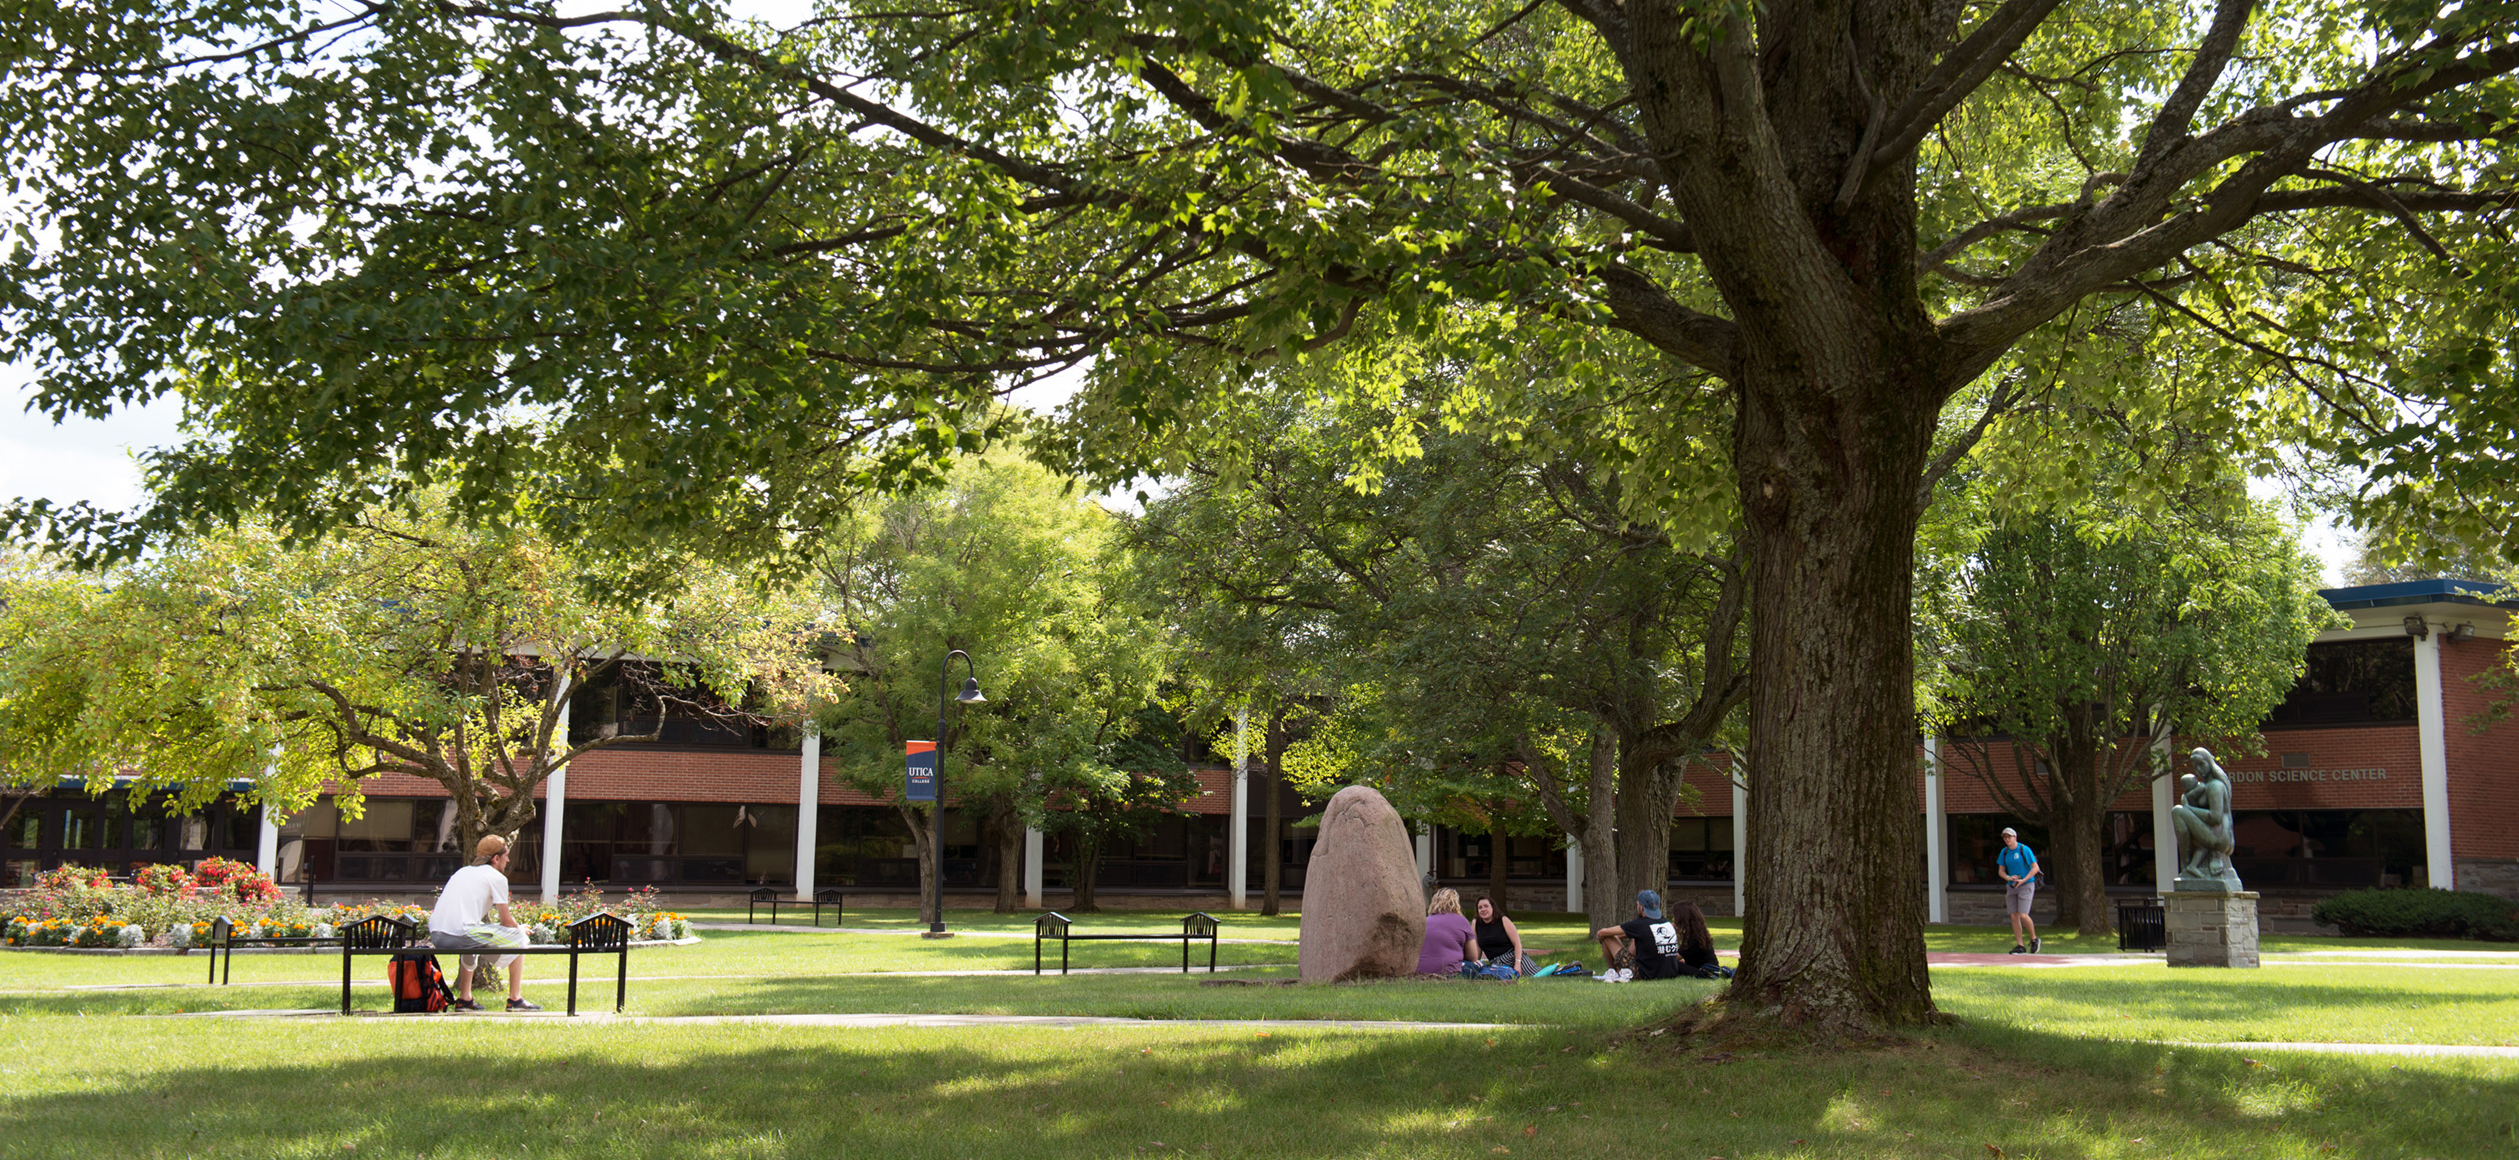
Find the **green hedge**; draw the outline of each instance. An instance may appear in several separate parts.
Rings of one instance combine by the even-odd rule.
[[[2461,938],[2519,942],[2519,904],[2500,896],[2478,892],[2429,889],[2367,889],[2344,893],[2317,903],[2312,915],[2319,924],[2336,926],[2349,936]]]

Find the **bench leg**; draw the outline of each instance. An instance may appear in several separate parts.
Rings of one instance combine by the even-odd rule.
[[[204,985],[216,984],[217,980],[217,963],[218,957],[217,948],[211,947],[207,956],[209,969]]]
[[[341,1015],[348,1016],[351,1010],[351,976],[353,956],[345,949],[342,959],[342,984]]]
[[[579,956],[573,951],[569,957],[569,979],[567,1009],[567,1015],[574,1017],[578,990],[579,968]]]
[[[1189,936],[1184,935],[1181,940],[1181,956],[1182,960],[1181,973],[1188,974],[1190,963],[1190,951],[1192,940]]]
[[[626,944],[617,956],[616,999],[615,1015],[621,1014],[624,1009],[626,1001],[626,975],[627,949]]]
[[[1035,971],[1036,977],[1041,974],[1042,966],[1042,952],[1040,936],[1036,933],[1035,946]]]
[[[1067,975],[1069,970],[1069,948],[1071,944],[1069,940],[1062,938],[1062,976]]]
[[[1217,968],[1217,936],[1210,934],[1210,952],[1209,973],[1214,973]]]

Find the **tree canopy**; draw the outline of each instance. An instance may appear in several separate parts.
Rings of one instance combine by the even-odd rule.
[[[1583,844],[1592,913],[1608,922],[1627,913],[1615,895],[1663,883],[1671,813],[1682,793],[1681,766],[1718,740],[1748,687],[1739,649],[1747,583],[1731,537],[1693,553],[1623,511],[1624,474],[1595,456],[1509,447],[1475,434],[1434,430],[1415,439],[1414,455],[1360,476],[1351,450],[1388,425],[1390,413],[1427,405],[1416,385],[1382,409],[1283,397],[1253,408],[1259,426],[1238,462],[1193,464],[1179,487],[1150,506],[1134,535],[1148,546],[1154,582],[1177,593],[1194,640],[1228,651],[1261,625],[1264,640],[1287,639],[1316,675],[1321,725],[1293,748],[1297,783],[1319,792],[1350,782],[1377,786],[1408,816],[1505,834],[1548,820]],[[1596,781],[1589,754],[1597,736],[1608,759]]]
[[[2159,759],[2172,737],[2243,751],[2261,746],[2257,727],[2293,687],[2308,643],[2341,619],[2317,594],[2319,569],[2278,515],[2246,498],[2240,480],[2227,478],[2189,490],[2184,503],[2168,508],[2128,503],[2122,486],[2103,488],[2079,502],[2038,510],[2011,510],[1990,501],[1983,478],[1947,490],[1937,518],[1958,524],[1919,584],[1920,649],[1945,767],[1985,785],[2004,812],[2047,827],[2055,847],[2040,854],[2060,890],[2058,922],[2096,936],[2112,930],[2102,856],[2111,803],[2128,791],[2177,772]]]
[[[902,801],[905,741],[934,739],[948,651],[965,649],[988,700],[950,711],[942,771],[948,798],[994,826],[1000,847],[1000,904],[1010,910],[1024,829],[1050,825],[1099,833],[1092,824],[1160,805],[1176,807],[1186,794],[1180,759],[1144,742],[1145,718],[1176,656],[1170,636],[1124,595],[1129,561],[1111,514],[1038,466],[1020,458],[967,456],[947,463],[938,484],[864,508],[835,536],[823,570],[824,589],[849,638],[837,650],[853,690],[824,709],[821,720],[844,777],[866,793],[895,803],[919,841],[922,881],[937,868],[926,840],[928,807]]]
[[[145,561],[96,576],[64,571],[22,570],[0,595],[0,771],[17,781],[82,780],[94,789],[128,777],[133,787],[195,806],[244,781],[252,797],[286,814],[326,793],[357,817],[366,778],[394,772],[443,784],[455,804],[463,849],[484,833],[513,833],[536,816],[535,791],[551,771],[589,751],[657,737],[654,731],[567,727],[570,703],[591,686],[624,686],[648,705],[750,724],[799,721],[809,699],[830,697],[837,685],[822,672],[811,605],[764,595],[738,575],[686,560],[672,588],[631,604],[588,596],[589,576],[608,565],[558,548],[529,527],[481,531],[454,526],[439,512],[411,515],[373,509],[323,542],[293,545],[262,524],[179,542]]]

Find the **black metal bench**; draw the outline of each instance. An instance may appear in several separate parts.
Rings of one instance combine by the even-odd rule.
[[[2122,903],[2118,907],[2119,950],[2134,952],[2163,951],[2166,947],[2164,905],[2156,899],[2147,901]]]
[[[352,957],[362,955],[426,952],[501,957],[509,955],[569,956],[569,983],[567,1014],[575,1016],[579,986],[579,957],[588,954],[611,954],[617,957],[616,988],[616,1014],[626,1006],[626,962],[633,925],[616,916],[598,913],[567,925],[565,943],[463,952],[451,951],[436,952],[410,923],[380,915],[342,927],[339,934],[342,951],[342,1015],[351,1013]]]
[[[290,936],[258,936],[242,937],[235,935],[233,925],[227,917],[219,917],[213,921],[207,942],[202,945],[209,953],[209,972],[205,983],[226,985],[231,981],[232,953],[237,946],[256,947],[312,947],[338,944],[340,937]]]
[[[1182,930],[1176,933],[1079,933],[1074,930],[1072,920],[1058,912],[1047,912],[1035,920],[1035,974],[1040,974],[1043,968],[1042,945],[1044,941],[1055,940],[1061,942],[1061,974],[1067,974],[1069,969],[1068,944],[1074,941],[1180,941],[1182,949],[1182,973],[1190,971],[1191,943],[1202,938],[1208,942],[1210,951],[1208,969],[1212,974],[1216,969],[1216,954],[1219,926],[1218,919],[1203,912],[1194,912],[1182,918]]]
[[[747,923],[758,921],[754,909],[766,903],[770,909],[771,925],[777,925],[779,907],[783,906],[811,906],[813,913],[812,924],[818,927],[821,909],[827,905],[835,911],[835,927],[844,925],[843,893],[835,888],[826,888],[816,892],[810,900],[799,898],[781,899],[774,888],[762,887],[750,892],[747,910]]]

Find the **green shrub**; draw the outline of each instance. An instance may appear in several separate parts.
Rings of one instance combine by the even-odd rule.
[[[2349,936],[2464,938],[2519,942],[2519,902],[2482,892],[2429,889],[2367,889],[2344,893],[2319,902],[2312,913],[2319,924],[2336,926]]]

